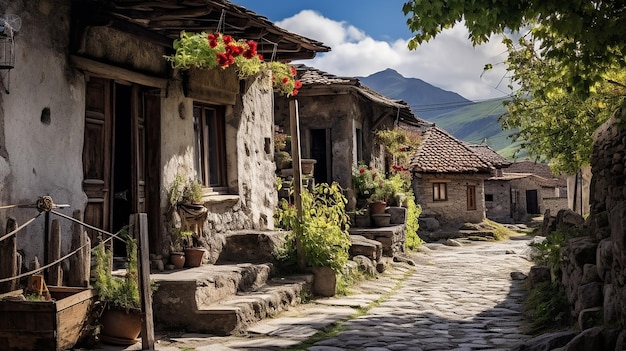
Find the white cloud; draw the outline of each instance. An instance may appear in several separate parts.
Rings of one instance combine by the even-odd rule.
[[[339,76],[366,76],[388,68],[394,69],[405,77],[418,78],[443,89],[453,91],[471,100],[480,100],[504,96],[509,93],[505,67],[501,64],[506,57],[506,49],[499,37],[495,37],[487,44],[473,47],[468,38],[467,29],[460,24],[451,29],[445,30],[435,39],[421,45],[417,50],[411,51],[407,49],[408,39],[392,42],[378,41],[368,36],[361,30],[344,22],[338,22],[324,17],[315,11],[304,10],[292,17],[279,21],[277,25],[290,31],[322,42],[332,48],[331,52],[317,55],[315,59],[302,62],[308,65]],[[492,63],[494,68],[482,74],[484,65]]]

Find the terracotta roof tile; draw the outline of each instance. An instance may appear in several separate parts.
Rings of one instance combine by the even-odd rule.
[[[411,162],[411,167],[414,171],[426,173],[473,173],[484,172],[488,173],[494,168],[488,161],[484,160],[475,152],[464,143],[437,126],[434,126],[426,129],[423,133],[423,138]]]
[[[497,152],[485,144],[467,144],[474,152],[478,153],[480,157],[484,160],[486,160],[490,163],[496,168],[503,168],[508,167],[513,163],[511,161],[497,153]]]

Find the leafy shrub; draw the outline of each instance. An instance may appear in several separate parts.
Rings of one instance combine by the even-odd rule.
[[[277,226],[292,231],[293,235],[287,242],[287,246],[276,253],[277,258],[285,262],[294,262],[296,241],[300,242],[306,264],[310,266],[326,266],[332,268],[335,272],[339,273],[349,257],[348,251],[351,244],[348,233],[349,225],[349,218],[345,210],[347,199],[343,196],[341,187],[336,183],[329,185],[325,183],[320,183],[310,192],[305,189],[301,191],[303,212],[302,221],[298,220],[296,208],[284,199],[280,203],[275,215]]]
[[[406,248],[410,250],[414,250],[424,242],[418,235],[419,223],[418,219],[422,211],[421,205],[416,204],[414,194],[411,192],[407,194],[407,214],[406,227],[405,244]]]

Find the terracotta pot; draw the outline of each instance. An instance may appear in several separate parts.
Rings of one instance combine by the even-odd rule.
[[[100,321],[101,326],[100,333],[100,340],[106,343],[120,345],[131,345],[140,341],[138,338],[141,332],[142,325],[141,320],[141,314],[139,310],[133,310],[127,311],[123,309],[113,307],[105,309],[101,316]]]
[[[202,264],[202,260],[206,250],[201,248],[186,248],[185,251],[185,265],[188,267],[198,267]]]
[[[374,201],[376,202],[371,202],[369,205],[370,213],[373,214],[379,214],[384,213],[387,206],[386,202],[382,201]]]
[[[185,263],[185,253],[181,252],[171,252],[170,255],[170,262],[178,269],[183,267]]]
[[[312,175],[314,170],[314,165],[317,161],[314,159],[301,159],[301,170],[303,175]]]

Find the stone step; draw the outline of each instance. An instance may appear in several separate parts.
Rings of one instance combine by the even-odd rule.
[[[310,284],[311,278],[302,277],[286,279],[273,279],[264,286],[255,291],[240,293],[219,303],[203,307],[198,311],[197,318],[192,324],[193,328],[198,328],[195,332],[223,335],[239,334],[244,331],[250,324],[265,318],[269,318],[300,303],[303,291],[310,291]]]
[[[153,296],[153,311],[156,328],[162,330],[178,330],[223,335],[241,332],[250,323],[270,316],[300,302],[302,290],[310,290],[312,275],[285,278],[274,277],[273,264],[238,263],[240,264],[206,265],[195,268],[151,274],[151,279],[158,283],[158,289]]]
[[[230,232],[224,235],[224,244],[222,248],[218,259],[218,263],[227,262],[249,262],[253,263],[270,262],[275,262],[274,252],[284,245],[285,239],[288,232],[284,231],[258,231],[247,230],[243,231]]]

